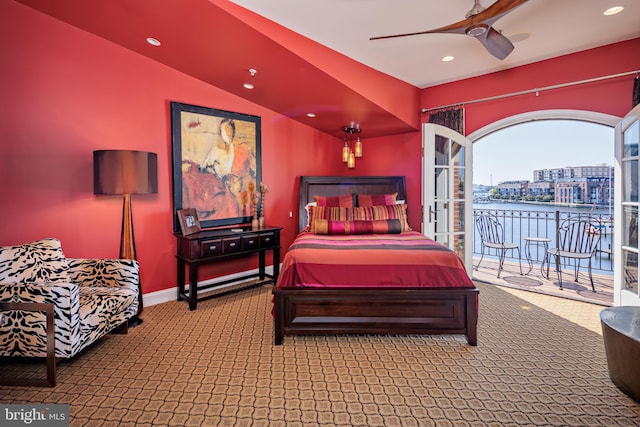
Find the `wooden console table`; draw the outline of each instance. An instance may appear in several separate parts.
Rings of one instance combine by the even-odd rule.
[[[280,227],[266,226],[257,230],[253,230],[249,227],[203,230],[197,233],[185,236],[179,233],[175,233],[178,243],[177,256],[177,301],[183,300],[188,301],[190,310],[196,310],[197,302],[227,294],[239,289],[198,297],[198,290],[204,290],[257,277],[259,281],[241,289],[259,286],[271,282],[276,283],[279,274],[280,254]],[[258,273],[248,274],[244,276],[204,286],[198,286],[198,267],[203,264],[222,262],[237,256],[253,254],[257,253],[259,262]],[[265,274],[265,259],[267,250],[273,251],[273,275]],[[189,288],[188,295],[185,289],[185,267],[189,264]]]

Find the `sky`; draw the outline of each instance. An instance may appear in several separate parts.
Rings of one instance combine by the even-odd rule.
[[[604,163],[611,166],[614,164],[614,128],[602,125],[573,120],[542,120],[515,125],[498,131],[477,140],[473,145],[473,184],[496,185],[502,181],[523,180],[533,181],[533,170],[547,169],[570,166],[590,166]]]

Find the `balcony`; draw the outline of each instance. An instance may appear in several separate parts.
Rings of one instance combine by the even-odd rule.
[[[486,252],[479,269],[473,272],[474,279],[479,281],[578,300],[608,306],[613,306],[613,292],[612,251],[613,246],[612,215],[589,212],[578,212],[520,210],[474,209],[474,217],[481,213],[489,213],[497,218],[504,227],[505,241],[517,242],[521,250],[523,275],[520,274],[517,257],[517,251],[508,251],[500,278],[496,278],[498,271],[498,261],[496,252]],[[549,247],[553,248],[557,239],[557,230],[560,223],[568,218],[575,219],[590,219],[596,226],[593,232],[600,234],[600,241],[595,255],[592,260],[593,276],[596,293],[592,292],[585,261],[580,267],[578,281],[574,281],[574,265],[567,263],[562,265],[563,289],[560,288],[553,258],[549,270],[549,278],[546,277],[546,267],[541,269],[545,254],[544,246],[530,245],[529,263],[525,249],[527,237],[547,238]],[[481,252],[480,239],[474,227],[474,267],[478,265]]]

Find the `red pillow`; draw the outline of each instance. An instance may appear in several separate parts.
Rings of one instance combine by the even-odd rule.
[[[387,206],[396,204],[397,192],[392,194],[370,195],[357,195],[359,207],[380,206]]]
[[[347,195],[339,196],[319,196],[315,195],[314,198],[318,206],[335,207],[342,207],[349,208],[354,207],[353,199],[355,199],[351,193]]]

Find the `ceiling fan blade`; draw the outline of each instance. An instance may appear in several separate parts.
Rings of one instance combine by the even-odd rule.
[[[517,7],[528,1],[529,0],[497,0],[496,2],[481,12],[468,18],[469,25],[484,23],[490,26],[499,19]]]
[[[465,34],[467,29],[472,26],[476,26],[480,24],[484,24],[489,27],[500,18],[515,8],[529,0],[498,0],[490,6],[479,13],[456,23],[431,30],[418,32],[400,34],[384,36],[371,37],[370,40],[374,40],[394,38],[435,33],[444,33]]]
[[[501,60],[505,58],[514,50],[514,46],[508,38],[496,30],[492,27],[482,36],[476,38],[483,44],[487,51],[497,58]]]

